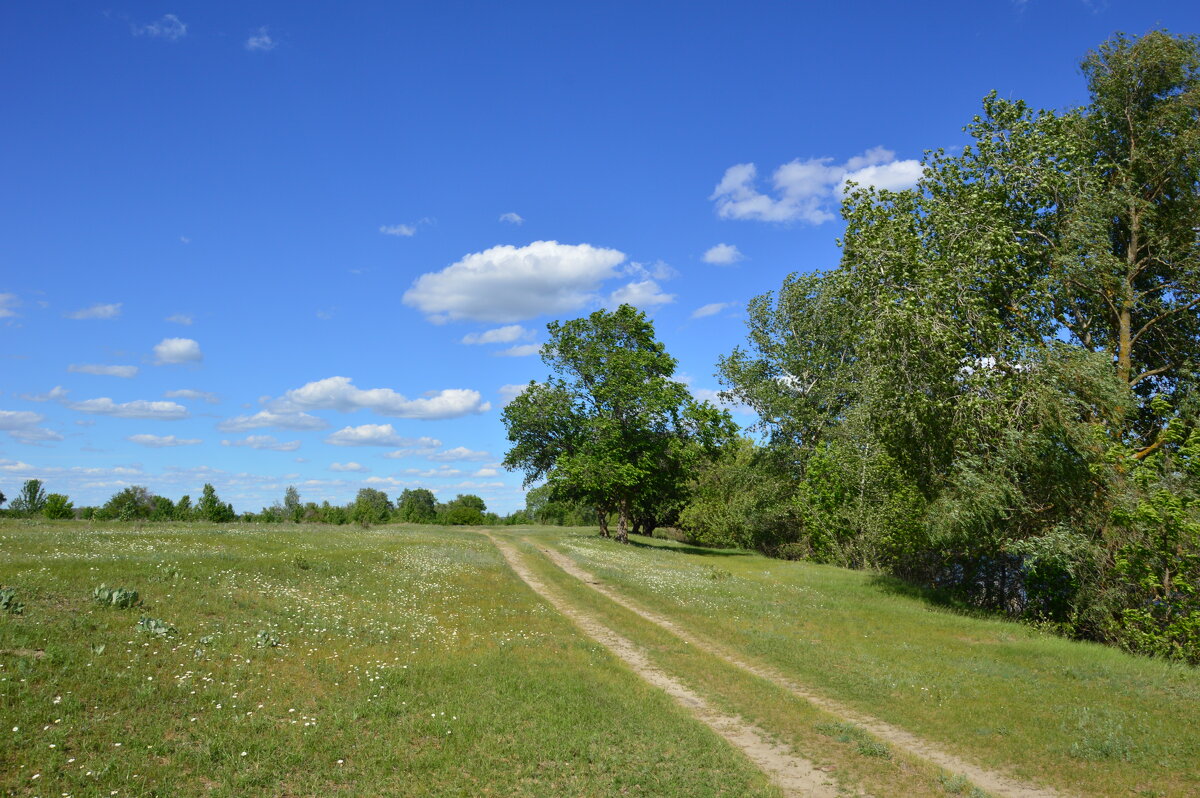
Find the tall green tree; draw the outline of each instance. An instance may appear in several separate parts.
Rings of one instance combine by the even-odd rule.
[[[18,513],[32,516],[42,513],[47,501],[47,495],[42,481],[37,479],[25,480],[17,497],[11,502],[10,509]]]
[[[355,500],[350,509],[351,518],[358,524],[382,524],[388,521],[393,508],[390,500],[385,492],[371,488],[361,488],[358,492]]]
[[[588,503],[603,518],[615,511],[618,520],[617,539],[625,543],[639,513],[653,512],[685,478],[680,469],[686,458],[679,453],[688,439],[712,448],[733,430],[727,414],[693,401],[684,385],[672,379],[676,364],[655,337],[652,324],[634,307],[623,305],[613,311],[599,310],[585,318],[548,324],[549,341],[542,347],[542,357],[553,373],[545,383],[533,383],[506,407],[503,416],[512,446],[505,459],[506,468],[524,471],[527,484],[546,479],[556,499]]]
[[[53,519],[65,519],[74,518],[75,514],[73,504],[67,495],[55,493],[51,493],[46,498],[46,503],[42,511],[46,518]]]
[[[207,483],[203,486],[201,499],[197,502],[195,513],[203,520],[216,523],[227,523],[235,519],[236,515],[231,505],[222,502],[217,494],[213,485]]]
[[[417,488],[413,489],[405,489],[401,494],[397,503],[397,517],[401,522],[410,523],[433,523],[437,514],[437,501],[432,491],[424,488]]]

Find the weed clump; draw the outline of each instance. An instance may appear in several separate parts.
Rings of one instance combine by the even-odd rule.
[[[140,603],[138,591],[117,587],[109,587],[103,584],[93,589],[93,600],[100,604],[123,609],[136,606]]]
[[[24,603],[19,601],[15,598],[16,592],[15,588],[4,588],[0,590],[0,609],[12,614],[21,614],[25,606]]]
[[[176,633],[176,628],[160,619],[152,618],[148,616],[141,616],[137,625],[139,631],[159,637],[166,637]]]

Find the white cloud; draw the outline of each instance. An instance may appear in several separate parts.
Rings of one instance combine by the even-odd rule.
[[[177,364],[200,361],[204,358],[199,345],[194,339],[180,338],[166,338],[154,347],[155,361],[157,365],[172,364]]]
[[[48,392],[43,394],[21,394],[20,398],[24,400],[37,402],[56,401],[60,401],[65,399],[69,392],[60,386],[56,386]]]
[[[185,36],[187,32],[187,24],[182,22],[175,14],[165,14],[161,19],[140,26],[136,25],[132,26],[133,35],[148,36],[173,41]]]
[[[744,259],[744,255],[738,250],[736,246],[723,243],[719,243],[706,251],[701,259],[706,263],[717,265],[730,265],[738,262]]]
[[[342,463],[334,462],[329,465],[329,470],[336,472],[357,472],[362,473],[369,472],[369,468],[356,462],[352,462]]]
[[[494,477],[499,476],[499,472],[496,468],[488,467],[478,469],[470,475],[474,477]]]
[[[246,447],[258,450],[267,450],[289,452],[297,450],[301,445],[301,441],[280,442],[274,436],[266,435],[250,435],[244,439],[232,441],[228,440],[222,440],[222,446],[241,447]]]
[[[244,48],[248,51],[252,51],[266,52],[272,50],[277,46],[277,42],[268,34],[268,28],[264,26],[259,28],[257,32],[249,37],[244,44]]]
[[[499,387],[498,392],[501,397],[502,405],[506,405],[522,393],[529,388],[528,382],[524,384],[506,384]]]
[[[851,181],[863,187],[870,186],[887,191],[898,191],[914,187],[923,175],[922,164],[916,160],[910,159],[874,165],[870,165],[846,174],[838,187],[837,194],[839,198],[845,194]]]
[[[165,318],[165,321],[178,324],[185,326],[189,326],[193,324],[194,320],[191,315],[182,313],[177,313]]]
[[[405,473],[411,475],[427,478],[447,478],[464,475],[461,470],[452,468],[447,466],[442,466],[436,469],[406,469]]]
[[[424,398],[410,399],[388,388],[360,389],[354,386],[348,377],[336,376],[308,383],[297,389],[290,390],[282,397],[271,404],[272,409],[283,410],[335,409],[345,412],[366,408],[385,416],[430,420],[455,418],[485,412],[490,409],[490,404],[483,401],[478,391],[467,389],[448,389],[428,392]]]
[[[514,322],[544,314],[557,314],[577,309],[598,299],[597,290],[601,282],[617,275],[616,267],[625,260],[625,255],[617,250],[594,247],[586,244],[567,245],[552,241],[536,241],[524,247],[505,245],[470,254],[439,272],[427,273],[418,278],[404,296],[404,303],[425,312],[434,323],[462,319],[496,322]]]
[[[355,427],[348,426],[332,434],[324,441],[329,444],[341,446],[385,446],[408,447],[418,446],[431,439],[415,439],[403,437],[396,432],[391,424],[366,424]]]
[[[519,226],[526,220],[515,212],[508,212],[503,214],[499,217],[499,221],[514,224]]]
[[[0,459],[0,471],[8,473],[20,473],[29,472],[36,469],[33,465],[20,461],[16,461],[4,459]]]
[[[190,439],[178,438],[174,435],[162,436],[150,434],[135,434],[127,437],[127,440],[137,444],[153,448],[162,448],[180,446],[197,445],[202,443],[202,439]]]
[[[327,428],[328,424],[325,420],[302,412],[276,412],[268,410],[264,410],[252,415],[246,415],[234,417],[221,422],[217,426],[218,430],[226,432],[239,432],[255,429],[273,427],[296,430],[310,430]]]
[[[511,357],[522,357],[536,354],[541,352],[542,344],[526,344],[524,345],[519,345],[494,353],[498,356]]]
[[[180,389],[168,391],[163,394],[165,398],[198,400],[202,400],[210,404],[216,404],[220,402],[219,397],[214,393],[191,389]]]
[[[379,227],[379,232],[385,235],[404,237],[413,237],[418,230],[414,225],[400,224],[394,225],[383,225]]]
[[[382,455],[384,457],[390,459],[401,459],[412,456],[434,454],[442,445],[442,441],[435,438],[423,436],[415,439],[409,439],[405,447]]]
[[[31,411],[14,411],[0,410],[0,431],[8,432],[13,439],[23,443],[37,443],[63,440],[63,436],[55,431],[37,426],[45,419],[42,415]]]
[[[636,282],[632,282],[613,291],[609,299],[609,305],[614,306],[626,304],[641,308],[670,303],[675,300],[675,295],[663,293],[656,280],[648,279]]]
[[[0,293],[0,318],[10,318],[18,315],[13,308],[20,304],[15,294],[9,293]]]
[[[110,320],[118,318],[121,313],[121,308],[123,303],[113,303],[111,304],[97,304],[90,307],[65,314],[67,318],[78,320]]]
[[[691,314],[691,318],[696,319],[702,318],[718,314],[725,309],[729,307],[733,307],[736,303],[726,302],[720,302],[718,303],[710,303],[698,308]]]
[[[111,376],[123,378],[131,378],[137,375],[139,370],[137,366],[114,365],[82,364],[72,364],[68,366],[68,372],[105,376]]]
[[[462,446],[459,446],[448,450],[429,455],[427,459],[436,462],[475,461],[492,459],[492,455],[488,452],[484,451],[474,451]]]
[[[737,164],[728,168],[709,199],[715,201],[717,215],[721,218],[780,222],[801,221],[816,225],[832,220],[835,216],[830,207],[841,199],[846,181],[852,179],[863,185],[875,185],[892,190],[908,188],[915,184],[921,173],[920,162],[913,160],[896,161],[894,152],[881,147],[875,147],[841,164],[835,164],[831,158],[796,159],[777,168],[772,176],[772,183],[777,194],[777,198],[759,192],[756,186],[757,169],[753,163]]]
[[[178,420],[189,417],[188,409],[174,402],[138,400],[122,403],[116,403],[110,398],[103,397],[77,402],[67,402],[66,406],[72,410],[92,414],[123,418],[166,420]]]
[[[481,344],[510,343],[531,337],[534,333],[518,324],[514,324],[488,330],[481,333],[471,333],[463,337],[461,343],[472,345]]]

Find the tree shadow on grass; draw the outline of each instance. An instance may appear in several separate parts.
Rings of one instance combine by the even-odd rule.
[[[752,552],[739,549],[718,549],[702,547],[680,543],[674,541],[657,539],[631,534],[629,538],[629,545],[638,548],[685,553],[703,556],[729,557],[736,556],[750,556]]]
[[[914,583],[893,575],[875,572],[869,579],[869,584],[885,595],[896,596],[917,600],[938,610],[979,619],[988,619],[1015,620],[1000,611],[982,608],[967,602],[960,596],[945,589],[933,588]]]

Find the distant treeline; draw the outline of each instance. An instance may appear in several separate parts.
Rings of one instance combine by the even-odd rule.
[[[55,493],[47,494],[42,480],[25,480],[18,496],[0,514],[10,517],[115,521],[207,521],[211,522],[360,524],[415,523],[467,525],[526,523],[526,516],[523,510],[505,518],[488,511],[482,497],[462,493],[449,502],[439,502],[432,491],[424,488],[405,489],[394,503],[382,490],[364,488],[359,490],[354,501],[344,505],[302,501],[298,490],[290,485],[281,500],[259,512],[236,513],[230,504],[222,502],[211,484],[204,484],[199,500],[194,502],[188,494],[175,501],[155,494],[143,486],[129,486],[115,493],[104,505],[75,507],[67,495]],[[0,492],[0,506],[7,500]]]

